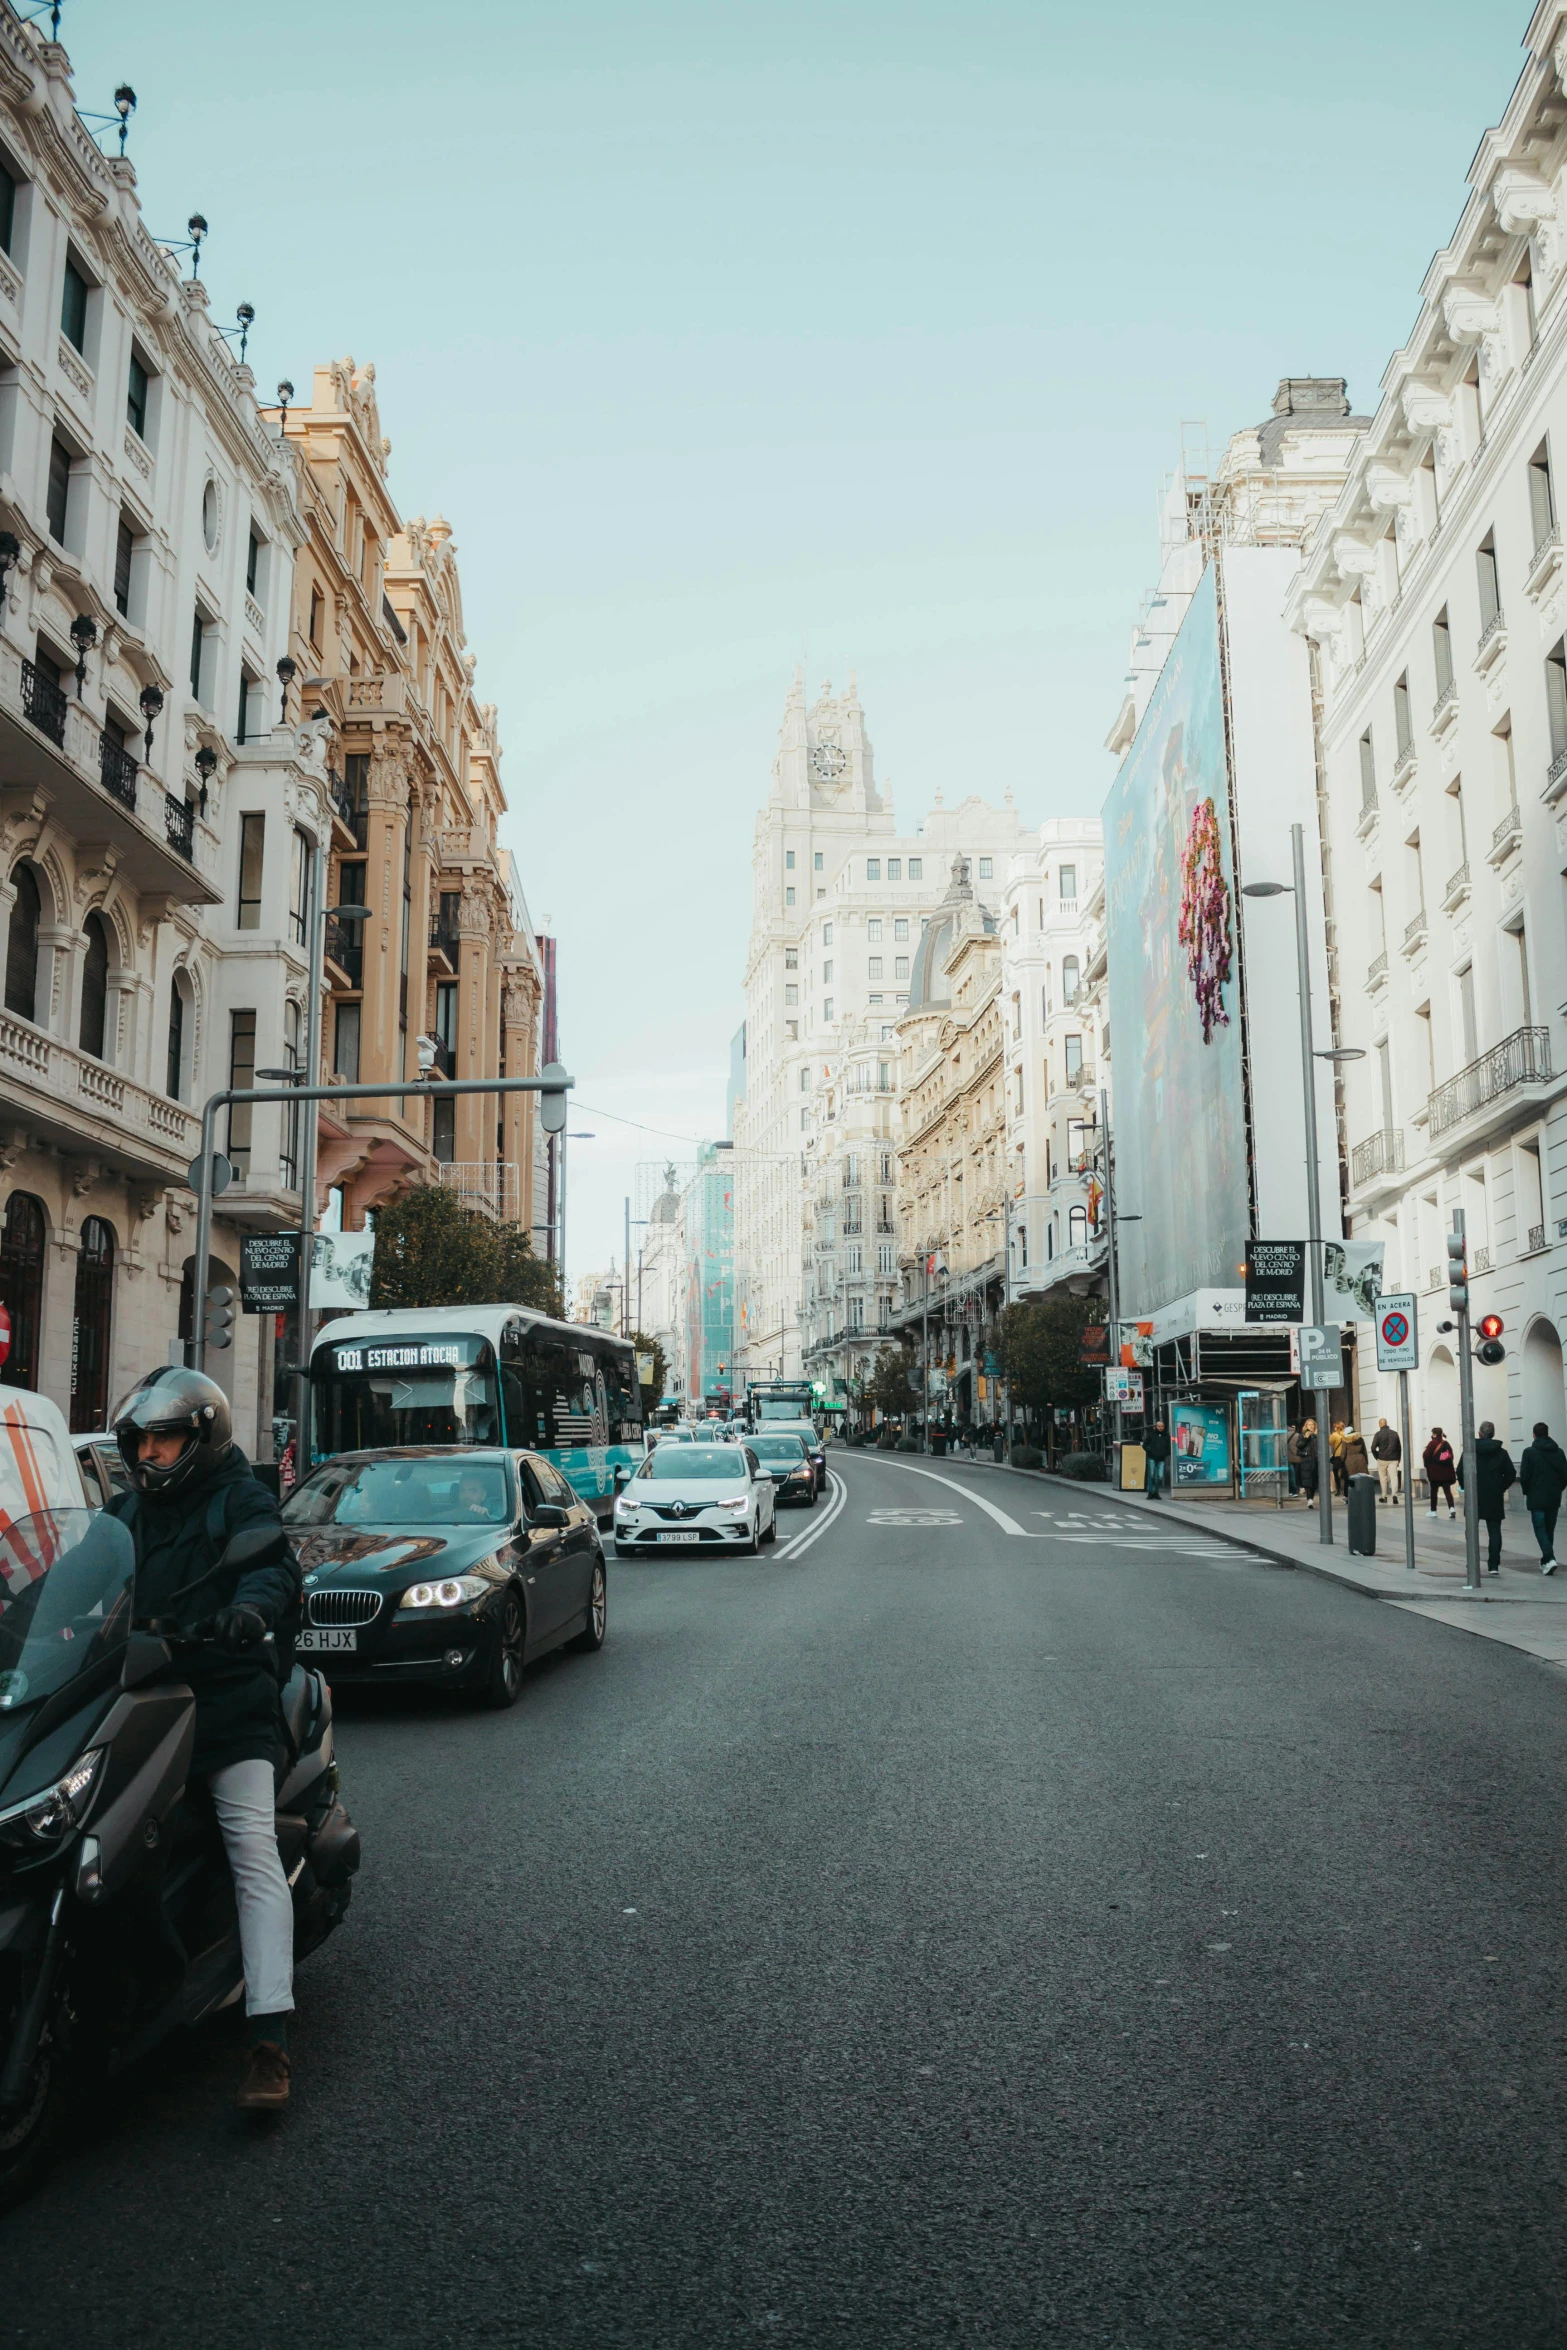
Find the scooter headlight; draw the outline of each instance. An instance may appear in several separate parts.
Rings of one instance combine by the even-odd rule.
[[[82,1821],[104,1762],[104,1749],[91,1750],[53,1785],[0,1813],[0,1837],[12,1846],[39,1848],[58,1843]]]
[[[404,1591],[397,1613],[456,1608],[471,1603],[492,1587],[484,1576],[470,1574],[433,1582],[418,1582]]]

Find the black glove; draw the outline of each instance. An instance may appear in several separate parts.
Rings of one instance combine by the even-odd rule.
[[[229,1653],[238,1653],[261,1643],[268,1629],[266,1619],[258,1609],[249,1605],[239,1605],[220,1610],[213,1619],[213,1633],[216,1644]]]

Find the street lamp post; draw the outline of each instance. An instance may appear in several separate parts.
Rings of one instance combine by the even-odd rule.
[[[1306,1162],[1308,1235],[1307,1244],[1314,1321],[1320,1328],[1325,1317],[1318,1140],[1314,1083],[1316,1058],[1336,1063],[1365,1057],[1359,1048],[1334,1049],[1318,1054],[1313,1043],[1309,946],[1306,918],[1304,831],[1299,823],[1291,826],[1293,884],[1262,883],[1243,885],[1242,895],[1257,898],[1288,894],[1294,896]],[[1317,1451],[1318,1461],[1319,1543],[1333,1544],[1332,1517],[1331,1455],[1326,1407],[1318,1407]]]

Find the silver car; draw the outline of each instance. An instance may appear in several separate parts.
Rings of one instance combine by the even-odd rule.
[[[748,1445],[698,1443],[658,1447],[619,1488],[614,1505],[614,1526],[617,1554],[625,1556],[652,1550],[738,1548],[748,1555],[776,1539],[776,1501],[773,1480]]]

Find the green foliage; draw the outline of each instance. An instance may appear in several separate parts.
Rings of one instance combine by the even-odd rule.
[[[1082,1366],[1079,1359],[1081,1330],[1105,1317],[1104,1301],[1060,1292],[1037,1303],[1009,1306],[1000,1319],[996,1349],[999,1368],[1008,1382],[1013,1406],[1023,1405],[1035,1413],[1092,1402],[1103,1392],[1100,1371]]]
[[[638,1331],[632,1334],[631,1343],[638,1354],[650,1354],[653,1359],[653,1377],[651,1384],[643,1383],[641,1393],[644,1416],[651,1412],[662,1399],[667,1381],[668,1363],[664,1349],[657,1339]]]
[[[515,1225],[500,1224],[464,1206],[452,1192],[439,1185],[416,1185],[389,1202],[375,1214],[376,1241],[370,1302],[373,1308],[516,1304],[559,1318],[564,1315],[560,1283],[554,1270],[534,1255],[527,1234]]]
[[[1084,1453],[1068,1453],[1058,1461],[1058,1474],[1081,1481],[1108,1482],[1108,1471],[1103,1455]]]
[[[890,1345],[882,1348],[864,1382],[864,1400],[888,1415],[901,1415],[909,1411],[915,1403],[915,1392],[909,1374],[912,1356],[900,1346]]]
[[[1014,1445],[1009,1452],[1010,1463],[1015,1467],[1038,1470],[1044,1467],[1044,1456],[1038,1449],[1024,1445]]]

